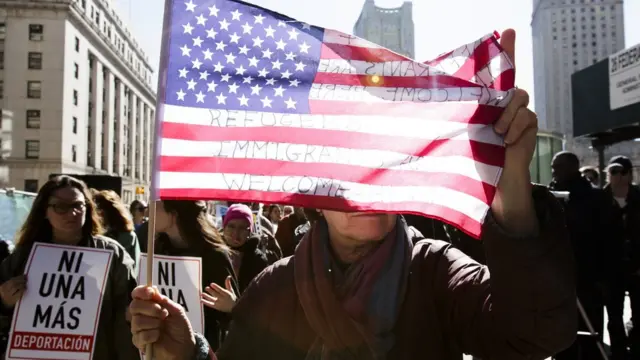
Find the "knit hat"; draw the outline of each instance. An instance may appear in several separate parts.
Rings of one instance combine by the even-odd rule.
[[[227,223],[232,220],[238,219],[247,220],[251,228],[253,228],[253,215],[251,209],[247,205],[241,204],[232,204],[227,210],[224,216],[223,221],[223,227],[226,227]]]

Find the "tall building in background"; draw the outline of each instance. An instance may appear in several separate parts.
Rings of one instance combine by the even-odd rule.
[[[152,69],[148,59],[119,16],[110,0],[22,0],[18,1],[4,1],[0,13],[0,107],[13,112],[12,152],[5,160],[9,167],[10,186],[34,192],[54,173],[97,174],[117,175],[123,177],[123,201],[132,201],[137,187],[147,187],[151,178],[151,148],[156,95],[151,83]]]
[[[354,27],[354,35],[365,39],[394,51],[410,58],[414,58],[415,52],[414,33],[415,31],[412,14],[412,3],[406,0],[401,7],[391,9],[376,7],[374,0],[365,0],[365,3],[358,19]]]
[[[573,127],[571,83],[571,74],[606,58],[611,54],[625,48],[624,33],[623,0],[533,0],[532,26],[534,67],[535,106],[539,119],[541,129],[565,134],[567,149],[575,152],[584,163],[597,164],[597,154],[589,148],[590,142],[572,139]],[[628,142],[609,149],[608,153],[630,153],[634,149]]]

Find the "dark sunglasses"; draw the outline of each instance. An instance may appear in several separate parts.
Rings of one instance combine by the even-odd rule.
[[[80,212],[83,212],[86,208],[86,204],[82,202],[78,202],[70,204],[60,203],[52,203],[47,206],[51,207],[54,211],[55,213],[60,214],[66,214],[73,210]]]
[[[609,172],[612,175],[627,175],[628,173],[628,171],[624,169],[619,169],[613,168],[615,169],[610,169]]]

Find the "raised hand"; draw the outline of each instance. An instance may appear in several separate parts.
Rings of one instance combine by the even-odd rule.
[[[229,313],[231,312],[237,300],[237,296],[234,291],[231,282],[231,278],[229,275],[225,281],[225,288],[223,288],[217,284],[213,283],[210,284],[201,295],[201,300],[204,305],[222,312]]]

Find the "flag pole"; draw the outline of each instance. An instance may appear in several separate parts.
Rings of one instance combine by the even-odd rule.
[[[153,286],[153,269],[155,234],[156,199],[152,198],[149,204],[149,209],[148,232],[147,237],[146,278],[146,282],[149,287]],[[145,354],[145,360],[153,360],[153,348],[152,344],[146,345]]]
[[[162,41],[161,46],[158,82],[157,103],[155,115],[154,139],[152,150],[152,161],[150,165],[151,177],[151,195],[149,207],[149,232],[147,238],[147,261],[146,278],[147,286],[152,287],[153,283],[154,252],[156,205],[160,198],[157,190],[158,180],[159,159],[161,143],[159,135],[162,133],[162,123],[164,115],[164,109],[163,102],[165,101],[166,93],[167,76],[169,57],[170,37],[172,25],[172,0],[165,0],[162,30]],[[153,360],[153,344],[148,344],[145,349],[145,360]]]

